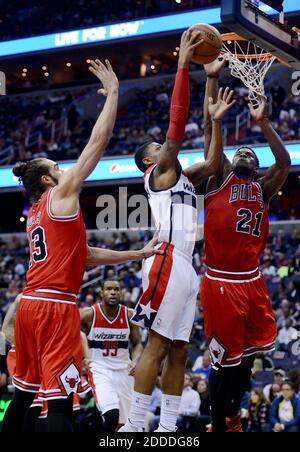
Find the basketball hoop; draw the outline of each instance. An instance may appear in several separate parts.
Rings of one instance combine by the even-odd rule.
[[[223,44],[221,53],[229,63],[229,66],[232,76],[239,78],[249,90],[249,100],[255,109],[259,104],[259,96],[265,96],[264,83],[265,76],[276,57],[272,54],[267,52],[256,44],[242,37],[235,33],[228,33],[222,35]],[[245,42],[244,46],[241,42]]]

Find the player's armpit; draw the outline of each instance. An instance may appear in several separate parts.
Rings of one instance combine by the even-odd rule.
[[[52,190],[49,206],[50,208],[51,215],[59,217],[66,217],[70,216],[71,217],[77,215],[79,212],[79,197],[77,192],[72,192],[74,193],[62,197],[63,194],[61,190],[59,185]]]
[[[264,201],[267,203],[272,199],[272,197],[276,195],[285,182],[288,176],[289,172],[290,166],[284,168],[280,167],[276,164],[273,164],[268,170],[265,176],[258,180],[262,188]]]
[[[178,165],[178,154],[180,150],[181,142],[170,139],[167,139],[159,151],[157,165],[154,171],[155,177],[160,177],[165,176],[166,181],[170,181],[174,183],[176,182],[176,169]]]

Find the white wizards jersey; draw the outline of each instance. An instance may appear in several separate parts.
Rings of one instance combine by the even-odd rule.
[[[93,322],[88,336],[88,341],[90,350],[91,370],[95,369],[100,366],[113,370],[119,370],[126,369],[130,361],[129,350],[129,345],[130,329],[128,315],[128,308],[120,304],[118,310],[116,317],[112,320],[109,320],[104,313],[100,303],[92,306],[94,313]]]
[[[197,200],[195,188],[183,171],[178,174],[177,182],[171,187],[165,190],[153,190],[151,187],[151,180],[153,171],[157,165],[152,165],[145,173],[144,177],[145,187],[154,220],[157,227],[160,225],[159,242],[164,242],[171,243],[179,250],[183,252],[188,256],[192,256],[196,239],[197,225]]]

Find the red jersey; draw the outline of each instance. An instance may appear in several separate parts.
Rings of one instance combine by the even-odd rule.
[[[205,246],[205,262],[211,270],[216,270],[220,272],[237,273],[249,273],[258,269],[260,256],[264,249],[268,238],[269,224],[267,206],[263,199],[261,186],[256,182],[251,182],[238,178],[231,172],[220,188],[206,195],[204,232]],[[214,275],[218,277],[218,272]]]
[[[27,234],[30,246],[30,259],[29,268],[27,272],[27,283],[22,295],[38,296],[41,299],[60,299],[74,301],[78,293],[85,269],[87,248],[85,227],[80,207],[75,215],[62,217],[54,216],[51,212],[51,197],[53,188],[43,194],[39,202],[32,205],[28,215],[27,224]]]

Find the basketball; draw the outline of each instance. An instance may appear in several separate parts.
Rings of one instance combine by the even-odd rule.
[[[203,33],[199,36],[199,40],[203,39],[204,41],[195,48],[194,55],[192,59],[193,62],[199,64],[206,64],[210,63],[216,59],[220,53],[222,45],[222,39],[220,34],[218,30],[214,27],[207,24],[201,23],[193,26],[192,29]]]

